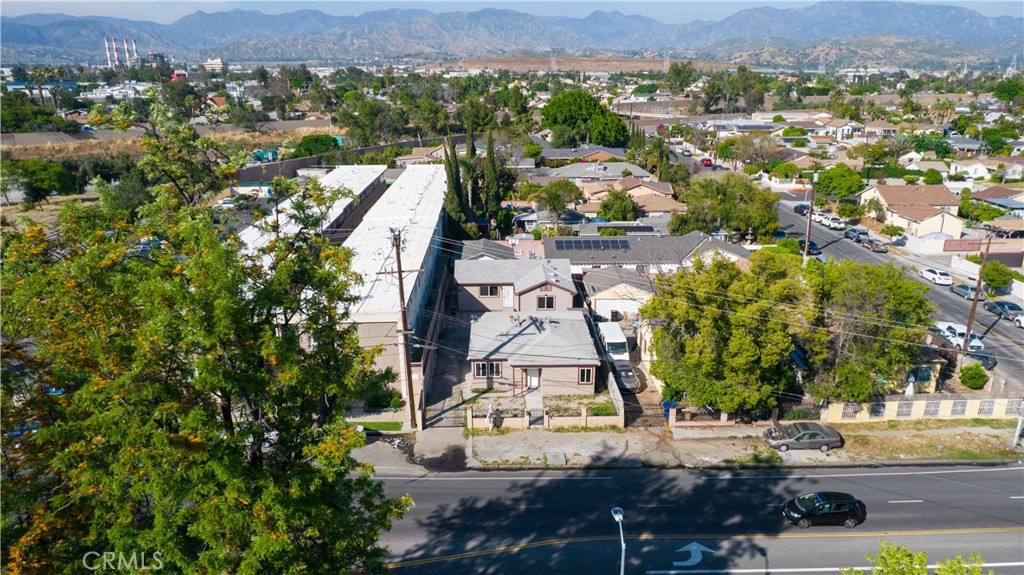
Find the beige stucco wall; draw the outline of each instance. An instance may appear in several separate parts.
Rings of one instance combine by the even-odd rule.
[[[502,304],[503,299],[502,295],[502,291],[506,286],[499,286],[498,296],[492,297],[484,297],[479,295],[481,286],[477,285],[460,285],[458,289],[458,309],[461,311],[471,312],[502,311],[505,309],[511,310],[513,308],[504,308]],[[507,287],[511,290],[511,285]]]
[[[580,366],[549,366],[535,368],[540,370],[539,388],[546,394],[558,395],[577,394],[594,394],[595,384],[578,384]],[[484,387],[492,389],[508,389],[513,385],[516,391],[521,391],[527,379],[525,368],[510,367],[507,362],[502,361],[502,377],[475,377],[475,362],[470,361],[466,380],[470,382],[473,388]],[[599,370],[598,365],[589,366],[593,371],[593,380],[597,379]]]
[[[915,235],[919,237],[932,233],[939,232],[949,234],[955,239],[959,239],[963,233],[964,223],[961,219],[951,214],[945,212],[925,220],[917,225]]]
[[[884,411],[872,417],[869,404],[857,404],[857,412],[851,417],[844,417],[845,403],[831,403],[822,414],[823,421],[831,423],[845,423],[907,419],[969,419],[974,418],[997,419],[1015,419],[1018,413],[1012,409],[1008,412],[1011,402],[1015,402],[1019,411],[1020,399],[1001,396],[941,396],[929,394],[910,396],[886,396],[884,403]],[[900,404],[911,402],[910,411],[899,415]],[[991,413],[985,414],[979,412],[987,401],[991,401]],[[926,415],[927,408],[934,403],[939,405],[935,413]],[[963,408],[963,413],[954,414],[954,408]]]
[[[542,314],[546,311],[565,311],[571,309],[573,305],[573,294],[559,287],[553,286],[549,284],[544,284],[514,296],[515,310],[523,312],[533,312]],[[539,310],[537,306],[539,296],[552,296],[555,298],[554,309],[550,310]],[[549,291],[542,291],[542,287],[550,287]]]

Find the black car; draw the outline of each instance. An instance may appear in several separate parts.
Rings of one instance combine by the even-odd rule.
[[[999,316],[999,318],[1014,322],[1018,327],[1022,327],[1022,320],[1024,320],[1024,309],[1015,303],[1002,300],[989,300],[984,305],[984,309]]]
[[[807,204],[797,204],[794,208],[794,212],[802,216],[806,216],[810,210],[810,206]]]
[[[802,495],[789,500],[783,507],[783,517],[790,523],[800,528],[807,528],[813,525],[842,525],[847,528],[854,528],[866,519],[866,508],[863,503],[850,494],[838,492],[815,492]]]
[[[807,250],[808,255],[819,255],[822,253],[820,249],[814,241],[811,241]],[[804,251],[805,245],[805,240],[801,238],[798,242],[801,253]]]

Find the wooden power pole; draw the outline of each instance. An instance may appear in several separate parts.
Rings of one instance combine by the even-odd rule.
[[[392,228],[392,242],[395,253],[402,325],[401,338],[402,351],[405,365],[405,373],[407,397],[411,429],[417,429],[415,402],[413,389],[409,331],[406,300],[404,286],[404,277],[401,258],[402,248],[401,229]]]
[[[975,317],[978,302],[983,284],[983,278],[991,244],[992,237],[992,233],[988,232],[985,249],[983,253],[976,283],[974,295],[966,327],[963,348],[958,359],[961,368],[964,360],[970,349],[970,338]]]

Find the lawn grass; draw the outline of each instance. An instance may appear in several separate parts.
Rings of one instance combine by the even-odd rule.
[[[402,430],[402,422],[392,421],[372,421],[368,422],[360,422],[359,425],[362,425],[365,430],[372,430],[384,432],[386,431],[393,432]]]

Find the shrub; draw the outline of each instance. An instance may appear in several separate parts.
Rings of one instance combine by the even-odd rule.
[[[756,165],[752,164],[748,164],[744,166],[743,170],[746,175],[754,175],[758,173],[761,169]]]
[[[799,242],[795,239],[786,237],[780,240],[777,245],[782,250],[786,252],[791,253],[795,255],[800,255],[801,253]]]
[[[820,418],[820,411],[814,408],[801,407],[797,407],[786,412],[781,418],[785,420],[816,420]]]
[[[919,181],[920,177],[916,175],[905,175],[901,177],[905,182],[909,184],[913,184]]]
[[[882,234],[893,238],[904,235],[904,230],[902,227],[893,225],[887,225],[882,228],[881,232]]]
[[[962,368],[960,374],[960,380],[962,384],[970,389],[975,390],[982,389],[989,379],[988,375],[984,368],[979,364],[972,364]]]
[[[542,236],[542,232],[540,228],[536,227],[531,232],[533,239],[537,240],[541,240]]]
[[[615,407],[611,400],[607,400],[600,403],[595,403],[588,405],[588,414],[594,416],[612,416],[617,415]]]

